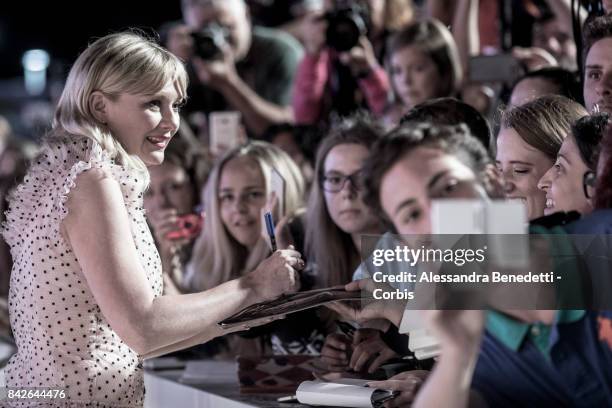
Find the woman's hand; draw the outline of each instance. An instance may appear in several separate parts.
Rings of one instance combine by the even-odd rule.
[[[524,48],[522,47],[512,47],[512,55],[526,67],[528,72],[534,71],[546,67],[553,66],[558,66],[557,60],[547,51],[541,48],[535,47]]]
[[[454,356],[461,355],[465,357],[478,352],[479,347],[484,325],[484,312],[481,310],[430,310],[425,312],[426,316],[427,329],[436,337],[440,343],[443,355],[447,353]]]
[[[367,384],[368,387],[395,391],[399,391],[400,393],[397,397],[387,402],[384,406],[387,408],[410,406],[414,399],[419,389],[429,374],[429,371],[421,370],[414,370],[400,373],[384,381],[374,381]]]
[[[165,271],[167,270],[171,263],[171,259],[177,251],[190,242],[190,239],[185,238],[177,239],[168,239],[167,237],[168,233],[176,230],[178,219],[176,209],[162,209],[151,213],[146,216],[153,231]]]
[[[397,300],[364,300],[357,302],[335,302],[325,305],[341,315],[344,319],[361,323],[371,320],[380,319],[384,319],[388,320],[395,325],[399,327],[406,305],[407,301]],[[351,282],[344,287],[348,291],[363,291],[366,296],[370,296],[377,289],[386,290],[391,291],[390,286],[378,285],[370,278],[368,279],[363,279]]]
[[[304,269],[304,263],[299,252],[290,247],[290,249],[276,251],[269,257],[260,263],[260,265],[252,272],[245,276],[246,283],[254,290],[257,301],[264,301],[273,299],[283,294],[292,293],[298,291],[300,286],[300,281],[298,271]]]
[[[336,372],[343,372],[349,370],[349,357],[351,346],[351,339],[345,335],[340,333],[334,333],[327,336],[321,352],[321,360],[326,366],[329,371]]]
[[[369,329],[360,329],[355,332],[353,343],[353,350],[349,366],[355,371],[359,372],[366,370],[369,374],[373,373],[383,364],[392,358],[399,357],[397,353],[387,346],[383,339],[379,330]]]
[[[201,83],[221,92],[229,84],[238,76],[235,65],[235,57],[230,46],[227,44],[221,48],[221,57],[211,60],[205,60],[195,55],[191,60],[197,77]]]

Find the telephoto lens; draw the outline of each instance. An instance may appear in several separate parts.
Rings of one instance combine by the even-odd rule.
[[[327,13],[325,17],[328,23],[328,27],[326,33],[326,41],[328,46],[340,52],[348,51],[357,45],[361,36],[366,35],[368,30],[366,10],[358,5],[348,3],[349,5],[339,7]]]
[[[226,29],[215,23],[207,25],[199,31],[190,33],[194,41],[194,54],[205,60],[211,60],[220,59],[222,56],[222,51],[228,42],[228,33]]]

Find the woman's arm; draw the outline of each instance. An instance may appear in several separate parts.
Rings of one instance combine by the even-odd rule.
[[[413,406],[417,408],[434,406],[463,408],[469,406],[483,406],[483,401],[476,393],[471,391],[471,382],[479,351],[484,324],[484,312],[479,310],[431,310],[427,312],[427,327],[440,343],[441,353],[437,364],[418,394]]]
[[[131,232],[128,215],[118,183],[101,170],[91,170],[80,174],[66,204],[69,212],[63,222],[64,231],[73,249],[96,301],[105,317],[124,342],[140,355],[147,355],[153,351],[199,336],[208,340],[220,334],[217,323],[242,308],[255,302],[274,297],[284,292],[295,291],[298,280],[292,267],[302,263],[298,252],[290,250],[279,251],[265,261],[252,273],[204,292],[193,294],[155,297],[138,256]]]
[[[480,37],[478,24],[479,18],[479,0],[459,0],[456,5],[452,26],[452,33],[456,43],[465,80],[469,77],[469,63],[470,57],[480,54]]]

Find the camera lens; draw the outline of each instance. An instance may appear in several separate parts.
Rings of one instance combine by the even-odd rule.
[[[326,33],[326,38],[328,46],[340,52],[348,51],[357,45],[360,37],[367,33],[366,23],[359,13],[351,8],[346,9],[342,9],[330,12],[326,17],[328,23],[328,27]]]
[[[226,46],[228,34],[224,28],[217,24],[212,24],[205,26],[202,30],[191,33],[194,43],[194,51],[197,56],[205,60],[212,60],[221,58],[222,54],[222,49]]]

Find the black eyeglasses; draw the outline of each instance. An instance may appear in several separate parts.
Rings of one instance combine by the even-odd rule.
[[[347,176],[342,174],[335,173],[328,175],[324,175],[322,178],[322,187],[324,191],[334,193],[340,192],[344,187],[347,181],[350,180],[351,184],[354,189],[358,191],[362,188],[362,183],[361,181],[362,175],[361,171],[359,171]]]
[[[583,190],[586,198],[592,198],[593,194],[593,190],[595,186],[596,180],[596,176],[595,172],[589,170],[589,171],[585,172],[584,176],[583,177]]]

